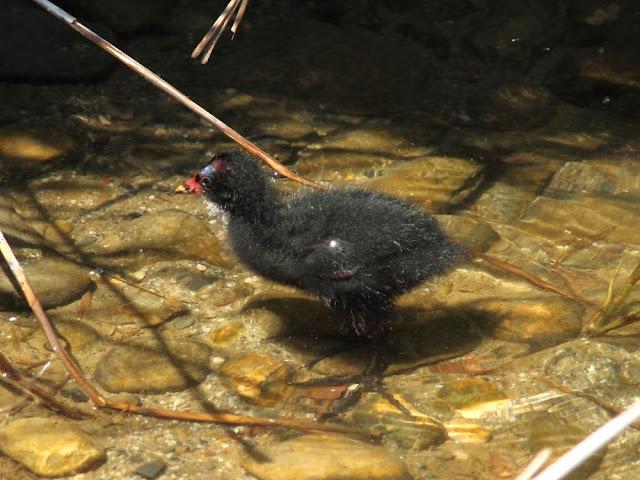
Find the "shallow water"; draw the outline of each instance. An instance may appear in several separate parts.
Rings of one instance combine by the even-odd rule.
[[[263,280],[239,265],[226,245],[224,228],[198,197],[174,193],[214,152],[232,147],[228,140],[122,69],[92,83],[0,82],[5,107],[0,115],[0,227],[17,253],[60,334],[89,379],[105,396],[140,405],[195,411],[211,407],[251,415],[313,419],[332,409],[350,391],[360,393],[357,401],[333,420],[381,439],[376,445],[346,437],[304,436],[293,430],[231,427],[155,419],[94,409],[54,357],[33,318],[0,273],[0,347],[14,366],[69,405],[91,415],[81,422],[54,414],[6,382],[1,381],[0,478],[36,478],[6,446],[28,437],[30,432],[7,430],[16,419],[39,417],[61,419],[93,443],[103,457],[75,479],[137,478],[137,472],[166,479],[335,478],[335,464],[347,478],[484,479],[513,478],[539,449],[552,445],[557,456],[636,397],[640,370],[636,291],[617,297],[640,258],[638,124],[634,62],[624,62],[625,13],[559,3],[534,13],[509,9],[498,15],[487,7],[454,2],[449,10],[429,9],[435,33],[414,20],[418,5],[396,13],[379,6],[367,17],[359,14],[355,33],[345,26],[355,13],[300,8],[298,23],[286,22],[285,13],[259,5],[245,35],[225,45],[209,67],[188,64],[185,44],[177,36],[196,16],[204,26],[207,10],[200,7],[171,19],[172,34],[135,33],[125,47],[304,177],[329,185],[354,185],[393,193],[435,213],[453,239],[502,263],[490,264],[477,257],[399,299],[386,345],[390,364],[383,376],[386,395],[372,385],[294,387],[291,382],[360,372],[369,358],[368,348],[356,344],[307,368],[305,364],[349,343],[340,333],[339,321],[315,299]],[[630,429],[574,478],[623,479],[639,475],[638,430]],[[583,64],[569,75],[562,62],[540,54],[548,46]],[[502,43],[505,23],[527,36],[523,47]],[[291,46],[284,33],[265,38],[277,21],[285,32],[297,32],[299,44]],[[588,326],[602,328],[620,321],[624,326],[594,336],[582,333]],[[481,24],[469,47],[455,35]],[[64,442],[58,428],[49,426],[51,451]],[[294,183],[274,179],[284,196],[299,189]],[[377,47],[391,63],[386,70],[371,51]],[[376,20],[389,28],[377,34]],[[291,56],[273,53],[286,46]],[[411,61],[401,55],[423,52]],[[538,18],[555,19],[544,27]]]

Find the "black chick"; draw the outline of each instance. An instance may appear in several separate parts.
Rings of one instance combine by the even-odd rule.
[[[444,272],[463,256],[462,249],[448,240],[433,217],[406,202],[379,193],[355,189],[332,189],[307,193],[284,202],[279,200],[268,176],[257,159],[242,152],[234,151],[216,154],[194,179],[212,205],[229,214],[228,233],[234,252],[246,266],[266,278],[320,296],[327,305],[345,316],[347,328],[358,336],[376,340],[382,334],[392,311],[394,298],[416,286],[429,277]]]

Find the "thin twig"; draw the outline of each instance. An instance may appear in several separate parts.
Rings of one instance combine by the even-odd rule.
[[[286,427],[306,431],[311,430],[337,432],[349,434],[359,434],[353,430],[343,426],[295,420],[296,419],[254,417],[222,412],[181,412],[152,407],[144,407],[122,402],[113,402],[105,399],[98,392],[86,379],[79,368],[59,340],[55,331],[27,279],[21,266],[12,251],[0,229],[0,252],[6,261],[19,286],[21,291],[38,320],[53,350],[62,362],[69,373],[97,407],[161,418],[246,426],[277,427]]]
[[[47,0],[32,0],[36,3],[57,18],[113,56],[136,73],[192,111],[201,118],[212,125],[222,133],[237,143],[248,152],[254,155],[270,166],[275,171],[297,182],[314,188],[323,189],[324,187],[314,182],[296,174],[272,158],[268,154],[230,127],[150,70],[81,23],[73,16]]]
[[[56,400],[50,395],[23,376],[14,368],[6,357],[0,351],[0,371],[3,378],[41,400],[47,407],[54,411],[62,414],[70,418],[77,419],[87,418],[87,414],[83,412],[73,409]]]
[[[558,383],[548,377],[541,375],[534,375],[534,377],[545,383],[549,388],[590,401],[607,412],[612,416],[618,415],[621,413],[621,409],[609,403],[595,395],[585,392],[577,391],[567,386]],[[634,425],[630,427],[637,429],[638,427]]]
[[[491,265],[515,275],[540,288],[548,290],[566,297],[581,301],[582,302],[594,305],[598,305],[598,303],[577,293],[572,293],[556,286],[540,278],[521,268],[509,263],[483,253],[473,249],[467,249],[474,256],[483,260]]]
[[[19,286],[21,291],[39,322],[51,346],[52,350],[60,359],[69,373],[78,383],[97,406],[103,406],[107,403],[84,377],[80,370],[64,348],[57,336],[40,303],[26,277],[22,268],[6,240],[0,229],[0,252],[6,261]]]

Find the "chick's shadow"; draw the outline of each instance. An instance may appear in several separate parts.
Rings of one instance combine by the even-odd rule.
[[[372,349],[384,349],[386,373],[392,374],[462,356],[476,348],[482,340],[481,329],[491,321],[484,312],[467,308],[404,306],[398,306],[394,311],[387,330],[382,339],[374,345],[366,339],[348,334],[344,328],[345,318],[315,300],[303,298],[275,297],[266,299],[257,299],[245,305],[245,312],[256,309],[268,311],[278,322],[274,332],[266,341],[279,343],[302,365],[312,366],[317,373],[329,375],[352,374],[360,371],[370,358]]]

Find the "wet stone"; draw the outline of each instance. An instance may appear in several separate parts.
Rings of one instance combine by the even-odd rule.
[[[63,157],[67,157],[74,153],[77,148],[76,141],[62,129],[49,126],[25,126],[8,126],[0,128],[0,166],[2,170],[14,173],[31,175],[35,172],[41,171],[42,167],[52,161]]]
[[[147,462],[139,466],[134,472],[137,475],[145,479],[152,480],[160,477],[166,470],[167,466],[164,462],[157,460],[152,460],[154,461]]]
[[[160,212],[146,214],[137,219],[124,221],[119,224],[115,230],[108,231],[86,248],[95,255],[110,257],[116,255],[136,254],[131,261],[148,263],[152,260],[190,258],[220,266],[228,266],[228,261],[224,259],[221,253],[223,247],[202,221],[193,215],[179,210],[165,210]]]
[[[30,226],[23,217],[18,214],[9,202],[5,204],[0,200],[0,226],[5,236],[13,248],[22,247],[40,248],[46,246],[47,243],[40,233]]]
[[[444,441],[447,437],[447,431],[444,425],[437,420],[416,409],[400,398],[397,392],[391,392],[396,400],[401,402],[410,412],[412,417],[408,416],[386,400],[377,395],[369,395],[346,415],[346,419],[357,427],[373,434],[379,434],[392,438],[403,448],[419,450],[427,449]]]
[[[466,418],[478,418],[483,416],[485,412],[491,412],[496,408],[496,404],[508,402],[508,398],[505,393],[498,388],[495,384],[487,380],[480,378],[468,378],[445,383],[438,393],[438,397],[452,405]]]
[[[49,177],[35,179],[29,183],[29,190],[34,192],[38,203],[45,205],[49,213],[54,213],[59,216],[69,215],[71,217],[77,215],[79,210],[93,211],[125,194],[125,190],[120,186],[99,180],[91,176],[79,175],[67,175],[61,176],[56,174]]]
[[[391,319],[391,328],[385,337],[385,347],[388,351],[387,361],[390,363],[385,373],[391,374],[446,360],[464,355],[473,350],[480,341],[480,337],[470,318],[463,312],[451,312],[445,309],[425,308],[421,291],[399,298],[394,318]],[[365,343],[360,343],[342,353],[331,355],[318,361],[313,367],[313,372],[328,376],[361,374],[371,360],[371,346]],[[326,346],[318,351],[317,341],[315,345],[301,349],[305,362],[322,357],[326,350]]]
[[[311,434],[300,436],[281,443],[268,445],[264,449],[269,461],[260,462],[251,458],[245,460],[242,465],[250,474],[261,480],[407,480],[411,478],[404,463],[380,447],[358,441],[348,437],[328,434]]]
[[[606,233],[606,237],[609,242],[622,243],[633,245],[640,245],[636,222],[640,211],[637,202],[629,202],[616,199],[606,199],[594,196],[580,196],[576,198],[566,198],[562,199],[543,197],[536,198],[528,207],[522,219],[513,225],[531,235],[542,237],[549,240],[555,244],[565,244],[578,238],[597,238]]]
[[[211,351],[205,344],[188,340],[174,340],[163,342],[159,342],[153,339],[145,339],[134,341],[115,347],[104,356],[99,363],[95,373],[96,380],[105,390],[115,393],[123,392],[136,393],[159,393],[185,390],[193,385],[201,382],[209,372],[209,359]]]
[[[243,309],[243,315],[254,322],[257,327],[263,330],[262,335],[271,336],[285,333],[307,335],[311,333],[318,334],[339,335],[344,319],[317,300],[292,293],[290,289],[285,291],[276,287],[265,291],[259,296],[254,296]]]
[[[505,299],[480,301],[474,305],[494,319],[489,326],[489,333],[497,339],[516,342],[524,342],[538,346],[546,346],[558,344],[578,336],[582,328],[582,319],[584,315],[584,307],[580,302],[550,297],[513,300]]]
[[[93,285],[87,269],[61,257],[57,258],[44,257],[30,259],[20,262],[35,292],[44,308],[49,308],[64,305],[78,298]],[[19,308],[26,309],[27,305],[16,291],[10,279],[4,270],[0,270],[0,310],[5,309]]]
[[[77,403],[84,403],[89,401],[91,399],[81,389],[77,388],[70,388],[66,389],[60,390],[60,394],[64,397],[69,399]]]
[[[202,287],[198,291],[198,298],[206,301],[216,306],[224,306],[246,297],[253,293],[253,289],[247,284],[239,282],[221,279]]]
[[[231,356],[220,368],[220,372],[225,378],[226,383],[240,396],[247,400],[262,406],[273,406],[281,399],[291,395],[295,389],[287,385],[292,375],[290,370],[286,364],[278,359],[266,353],[255,352]]]
[[[100,339],[99,333],[90,326],[82,322],[75,320],[54,320],[53,324],[60,338],[75,352],[89,349],[97,343]],[[45,335],[41,329],[36,329],[27,341],[30,346],[35,349],[51,349]]]
[[[557,196],[568,193],[592,195],[601,195],[607,197],[614,197],[636,201],[640,198],[640,164],[636,158],[628,158],[622,157],[613,162],[608,158],[578,162],[570,162],[563,165],[553,178],[545,191],[546,196]]]
[[[530,422],[529,448],[532,455],[544,448],[551,448],[553,453],[550,462],[552,462],[568,450],[584,439],[591,431],[565,419],[559,414],[542,413],[532,418]],[[582,465],[565,478],[572,480],[579,480],[588,478],[598,470],[607,452],[606,446],[587,459]]]
[[[544,363],[545,375],[557,383],[565,385],[577,391],[583,391],[600,387],[614,388],[621,383],[620,366],[622,359],[627,358],[628,354],[617,347],[598,342],[573,342],[565,347],[558,350]],[[585,370],[584,365],[590,366]]]
[[[407,116],[371,120],[325,137],[321,142],[309,145],[306,150],[352,151],[374,155],[384,155],[397,160],[415,158],[427,154],[431,148],[424,146],[438,137],[437,128],[432,120],[427,116],[407,113]],[[430,123],[432,128],[428,128],[424,123]]]
[[[328,182],[362,180],[370,176],[378,176],[395,162],[383,154],[373,154],[354,151],[346,153],[342,151],[338,152],[327,150],[319,150],[317,151],[301,151],[300,158],[293,167],[300,175],[320,181],[330,181]]]
[[[535,196],[534,192],[528,191],[521,186],[514,186],[507,183],[497,182],[477,199],[467,213],[490,221],[503,223],[507,224],[519,219],[523,214],[530,202],[534,200]]]
[[[72,424],[56,419],[34,417],[16,420],[0,428],[0,449],[6,454],[36,474],[45,477],[60,477],[86,471],[105,459],[104,451],[87,435],[77,429]]]
[[[385,192],[415,203],[430,211],[437,211],[460,203],[474,191],[481,178],[481,166],[467,159],[451,157],[437,157],[433,156],[399,163],[384,171],[383,176],[361,183],[361,186]]]
[[[12,406],[17,405],[22,402],[27,398],[27,394],[22,392],[18,390],[14,387],[7,383],[0,385],[0,408],[4,411],[8,411]]]
[[[436,218],[447,235],[454,241],[458,242],[466,248],[470,248],[482,252],[488,250],[499,238],[498,233],[487,223],[463,216],[445,215],[437,215]]]
[[[179,144],[174,145],[168,144],[139,144],[129,148],[124,155],[125,161],[138,168],[151,168],[162,171],[174,171],[190,167],[194,168],[198,165],[194,160],[198,155],[190,150],[188,146]]]
[[[228,342],[236,338],[242,331],[244,327],[244,321],[236,321],[215,330],[211,332],[208,336],[208,341],[214,344]]]
[[[66,308],[57,310],[55,314],[63,317],[80,315],[82,320],[100,323],[106,323],[116,325],[135,325],[143,327],[158,326],[184,314],[188,311],[184,304],[176,300],[155,295],[133,285],[129,285],[115,278],[104,278],[104,282],[98,282],[96,289],[84,305],[70,305]]]

